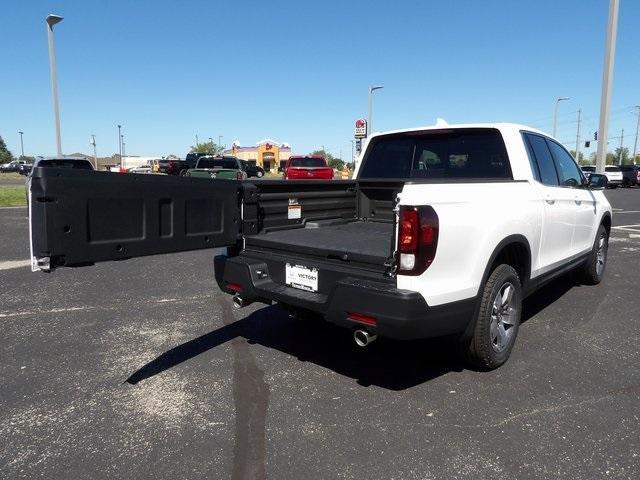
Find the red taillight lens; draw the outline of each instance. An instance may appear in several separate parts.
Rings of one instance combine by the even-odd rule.
[[[404,253],[413,252],[416,250],[418,243],[418,236],[419,220],[417,208],[402,208],[399,222],[398,243],[399,251]]]
[[[231,282],[227,283],[227,288],[230,290],[237,292],[242,292],[243,290],[242,286],[236,283],[232,283]]]
[[[438,216],[432,206],[402,206],[399,214],[397,260],[398,272],[405,275],[421,275],[434,260],[438,240],[439,226]]]

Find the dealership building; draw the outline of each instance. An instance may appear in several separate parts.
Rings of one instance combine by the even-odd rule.
[[[261,167],[266,171],[270,171],[276,173],[284,168],[284,164],[292,154],[290,145],[285,142],[278,142],[272,139],[264,139],[254,146],[242,147],[238,141],[234,141],[232,148],[224,151],[224,154],[235,156],[240,159]]]

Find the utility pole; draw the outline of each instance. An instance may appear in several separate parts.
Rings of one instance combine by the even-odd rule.
[[[578,111],[577,130],[576,141],[575,158],[578,163],[580,159],[579,155],[580,147],[580,136],[581,118],[581,114],[582,110],[580,108]]]
[[[223,135],[218,135],[218,146],[221,147],[222,147],[222,141]]]
[[[23,136],[24,132],[22,131],[17,132],[20,134],[21,153],[21,156],[24,157],[24,153]]]
[[[198,136],[196,133],[195,137],[196,143],[196,147],[198,146],[199,142]]]
[[[622,165],[623,148],[624,134],[624,127],[621,131],[620,142],[619,162],[619,165]]]
[[[636,105],[637,110],[637,117],[638,117],[637,121],[635,137],[633,152],[632,160],[634,165],[636,164],[636,156],[638,140],[638,135],[640,128],[640,105]]]
[[[96,149],[96,145],[95,136],[94,134],[91,134],[91,140],[90,144],[91,144],[93,148],[94,158],[95,169],[97,172],[98,168],[97,155]]]
[[[599,136],[597,149],[596,172],[601,174],[605,172],[609,118],[611,95],[611,86],[613,78],[613,71],[615,56],[619,3],[619,0],[610,0],[605,52],[603,71],[603,78],[600,115],[599,124]]]

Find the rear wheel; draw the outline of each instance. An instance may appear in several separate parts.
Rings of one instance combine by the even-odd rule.
[[[257,177],[259,178],[263,177],[264,174],[265,173],[260,170],[258,170],[256,174]]]
[[[187,174],[187,169],[180,169],[179,171],[179,175],[182,176],[186,176]]]
[[[596,237],[594,244],[588,258],[584,264],[581,271],[583,283],[594,285],[599,284],[603,278],[607,260],[608,250],[608,235],[607,231],[603,225],[600,225]]]
[[[481,301],[476,319],[475,328],[467,350],[467,355],[470,361],[481,368],[494,369],[506,362],[509,357],[517,336],[520,322],[522,307],[522,289],[518,274],[510,265],[502,264],[494,269],[483,288]]]

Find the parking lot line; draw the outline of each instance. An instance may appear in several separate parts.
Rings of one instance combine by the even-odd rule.
[[[0,262],[0,271],[5,270],[24,267],[28,266],[31,264],[30,260],[14,260],[12,261],[4,261]]]

